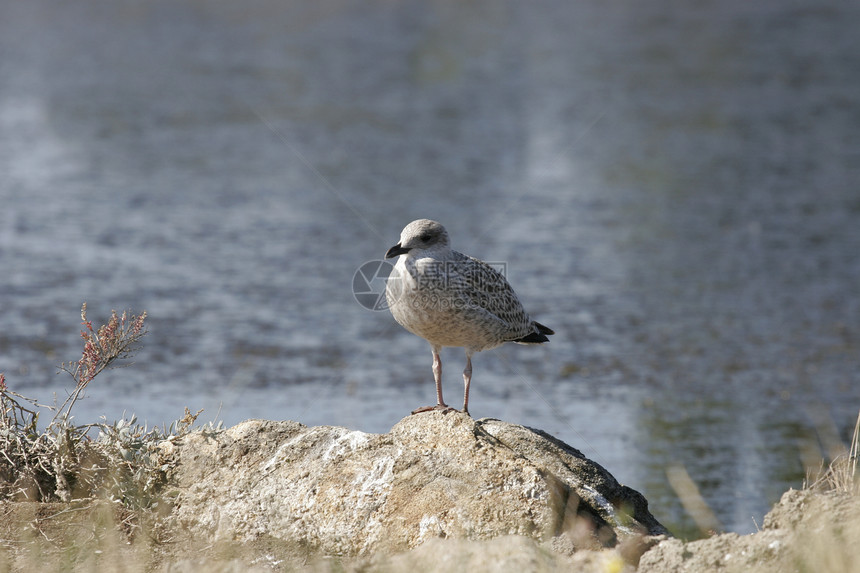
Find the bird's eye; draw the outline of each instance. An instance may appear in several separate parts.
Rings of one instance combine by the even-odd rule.
[[[421,235],[420,234],[419,239],[423,242],[429,242],[432,237],[430,233],[425,233]]]

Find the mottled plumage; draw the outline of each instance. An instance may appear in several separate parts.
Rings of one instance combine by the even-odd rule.
[[[465,347],[467,360],[464,376],[465,390],[463,411],[468,413],[468,397],[471,374],[471,356],[476,352],[496,347],[506,342],[533,344],[546,342],[552,330],[530,319],[510,285],[502,274],[484,262],[451,249],[448,235],[442,224],[422,218],[412,222],[402,230],[400,242],[386,252],[386,258],[401,255],[387,282],[386,296],[389,307],[396,321],[409,331],[427,340],[433,350],[433,368],[437,389],[437,406],[415,410],[448,409],[442,398],[440,351],[442,347]]]

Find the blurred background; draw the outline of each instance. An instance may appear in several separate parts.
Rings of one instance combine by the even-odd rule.
[[[507,346],[475,356],[471,404],[473,417],[493,417],[545,430],[576,447],[649,499],[652,512],[679,536],[703,534],[678,498],[678,476],[688,476],[713,512],[716,528],[753,532],[772,503],[848,439],[860,406],[860,57],[857,40],[860,4],[837,1],[505,1],[403,0],[306,2],[201,0],[0,0],[0,367],[11,389],[48,403],[66,398],[72,378],[56,374],[59,363],[80,358],[80,305],[87,300],[93,324],[106,323],[112,309],[149,312],[149,332],[131,367],[101,374],[73,410],[79,423],[132,415],[154,425],[180,418],[185,406],[230,425],[254,416],[385,432],[414,408],[434,402],[430,348],[383,313],[366,310],[353,297],[353,275],[363,263],[380,259],[408,221],[425,216],[445,223],[456,250],[506,266],[508,278],[533,317],[557,331],[550,344],[536,347]],[[445,394],[456,404],[462,393],[463,350],[443,351]]]

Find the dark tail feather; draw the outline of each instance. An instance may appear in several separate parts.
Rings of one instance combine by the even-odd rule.
[[[538,332],[533,332],[521,338],[513,340],[513,342],[524,344],[539,344],[550,341],[549,340],[546,335],[553,335],[555,331],[539,323],[533,322]]]
[[[555,334],[553,330],[537,322],[534,322],[534,324],[537,328],[540,333],[543,334],[547,335],[551,335]]]

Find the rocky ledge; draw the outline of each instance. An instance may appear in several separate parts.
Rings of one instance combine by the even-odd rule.
[[[649,512],[644,496],[617,482],[609,472],[571,447],[541,431],[492,419],[475,420],[458,412],[431,412],[404,418],[387,434],[370,434],[339,427],[306,427],[300,423],[250,420],[219,433],[191,433],[177,443],[165,441],[163,454],[171,462],[175,523],[198,543],[236,542],[242,544],[261,542],[301,550],[306,555],[352,557],[396,553],[412,549],[434,539],[487,540],[510,535],[526,537],[554,550],[595,549],[627,544],[632,562],[649,543],[640,540],[669,533]]]
[[[433,412],[405,418],[384,435],[369,434],[338,427],[307,427],[296,422],[248,421],[226,430],[200,429],[152,445],[147,456],[152,472],[105,474],[104,492],[93,491],[64,504],[0,500],[0,569],[16,571],[51,570],[99,571],[116,569],[120,562],[126,571],[288,571],[293,570],[375,572],[464,571],[479,572],[567,571],[632,573],[707,572],[855,571],[860,558],[860,502],[852,463],[815,489],[790,490],[765,518],[760,532],[745,536],[729,533],[687,543],[672,537],[649,512],[645,499],[573,448],[540,431],[491,419],[474,420],[462,414]],[[157,474],[157,495],[146,508],[135,510],[116,496],[116,491],[133,491],[135,479],[149,479]],[[110,487],[111,479],[123,481],[125,488]]]

